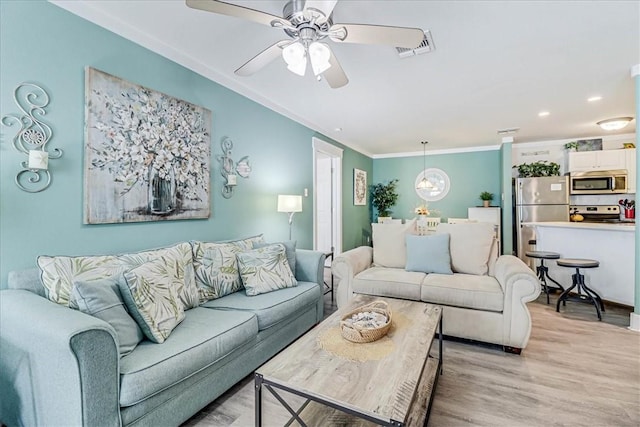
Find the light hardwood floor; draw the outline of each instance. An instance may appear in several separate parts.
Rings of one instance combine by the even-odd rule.
[[[472,344],[449,341],[444,342],[444,373],[439,379],[429,425],[440,426],[640,426],[640,333],[631,331],[620,325],[628,325],[629,310],[608,305],[602,321],[598,323],[594,307],[570,301],[560,314],[555,312],[556,294],[548,306],[543,297],[529,304],[533,322],[531,340],[521,356],[507,354],[495,348]],[[254,394],[252,378],[248,377],[188,421],[185,426],[219,426],[248,427],[253,425]],[[325,295],[325,310],[328,314],[336,308]]]

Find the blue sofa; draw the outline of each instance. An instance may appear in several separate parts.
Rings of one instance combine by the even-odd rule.
[[[323,319],[323,271],[325,256],[320,251],[296,250],[296,272],[297,286],[249,297],[243,290],[207,302],[185,312],[185,317],[162,345],[144,340],[129,354],[120,358],[113,328],[104,321],[50,301],[45,296],[38,269],[10,272],[8,279],[8,289],[0,291],[0,420],[5,425],[124,426],[180,425],[317,323]]]

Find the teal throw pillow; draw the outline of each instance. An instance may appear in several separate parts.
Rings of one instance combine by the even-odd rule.
[[[149,340],[158,343],[164,342],[172,331],[185,317],[183,304],[181,303],[178,291],[172,284],[171,273],[167,270],[172,267],[166,264],[161,258],[143,264],[129,271],[122,274],[118,283],[123,299],[129,311]]]
[[[424,236],[412,235],[406,235],[406,246],[407,258],[405,270],[428,273],[453,274],[451,267],[451,260],[449,246],[450,235],[445,233]]]
[[[253,296],[285,288],[297,286],[297,282],[293,274],[286,258],[286,253],[284,245],[280,243],[274,244],[244,252],[237,253],[238,267],[242,281],[248,296]]]
[[[119,353],[121,357],[128,354],[144,339],[144,335],[135,320],[130,316],[125,307],[116,281],[112,279],[102,279],[97,281],[85,282],[81,281],[75,282],[71,291],[70,302],[71,307],[109,323],[116,331]]]
[[[297,241],[284,241],[282,242],[273,242],[276,243],[281,243],[285,248],[286,258],[292,272],[295,277],[296,267],[296,247]],[[273,243],[257,242],[253,244],[253,249],[261,248],[273,244]]]

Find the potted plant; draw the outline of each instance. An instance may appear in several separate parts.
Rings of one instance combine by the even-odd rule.
[[[391,214],[390,208],[396,204],[398,198],[397,187],[398,179],[393,179],[386,184],[382,183],[378,183],[371,186],[371,197],[372,205],[376,208],[378,215],[378,222],[380,222],[382,218],[389,218]]]
[[[518,172],[519,178],[535,177],[560,176],[560,164],[553,162],[549,162],[544,160],[542,161],[534,162],[530,164],[525,163],[518,165],[513,166],[513,168],[516,168]]]
[[[483,202],[483,206],[486,207],[490,207],[490,204],[494,197],[494,194],[486,191],[482,191],[484,192],[481,192],[479,197]]]
[[[564,146],[565,149],[569,151],[577,151],[578,146],[578,142],[576,141],[573,141],[566,143]]]

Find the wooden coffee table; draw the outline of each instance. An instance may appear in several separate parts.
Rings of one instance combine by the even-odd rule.
[[[262,394],[263,388],[272,393],[291,415],[290,424],[305,426],[310,425],[373,425],[394,426],[423,425],[427,423],[437,379],[442,372],[442,307],[415,301],[359,295],[354,298],[349,305],[337,311],[258,369],[255,374],[255,425],[261,427],[263,421]],[[333,353],[322,348],[317,339],[338,326],[342,316],[357,307],[377,300],[384,300],[390,305],[395,322],[388,336],[392,343],[386,342],[392,349],[389,354],[378,360],[356,361]],[[303,397],[305,402],[296,410],[284,400],[282,391]],[[428,355],[438,332],[438,358]]]

